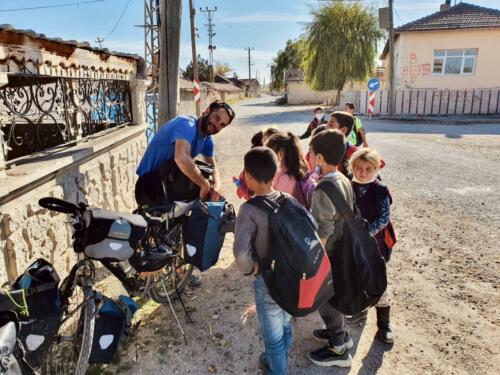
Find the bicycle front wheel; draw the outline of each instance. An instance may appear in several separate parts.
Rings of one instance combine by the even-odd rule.
[[[49,375],[70,374],[81,375],[85,375],[89,365],[89,358],[92,346],[94,332],[95,318],[95,302],[92,286],[83,286],[77,287],[66,308],[62,318],[62,323],[49,349],[47,357],[43,367],[43,373]]]

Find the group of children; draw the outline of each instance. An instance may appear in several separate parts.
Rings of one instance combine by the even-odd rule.
[[[342,239],[343,217],[323,190],[314,190],[318,181],[328,180],[335,185],[351,208],[356,205],[369,224],[369,232],[376,238],[382,255],[389,260],[393,243],[390,239],[395,239],[390,220],[390,207],[392,199],[386,185],[380,181],[379,172],[384,164],[376,150],[368,148],[364,131],[362,141],[364,148],[359,148],[348,141],[356,121],[351,111],[334,111],[326,124],[316,116],[316,122],[310,130],[311,138],[308,152],[304,155],[297,136],[290,132],[283,132],[274,127],[266,129],[252,136],[252,147],[244,158],[244,169],[239,178],[234,178],[239,197],[248,200],[256,196],[264,196],[275,202],[282,193],[286,193],[299,201],[312,214],[318,225],[317,233],[330,257],[337,242]],[[234,253],[237,265],[244,274],[255,276],[254,286],[257,314],[265,347],[259,358],[260,365],[265,368],[267,374],[286,374],[288,354],[292,344],[292,332],[290,315],[283,310],[273,301],[259,272],[259,261],[266,257],[268,250],[268,222],[266,213],[253,205],[244,202],[238,213],[235,231]],[[326,345],[308,354],[308,358],[315,364],[322,366],[350,367],[352,360],[349,350],[353,345],[347,329],[346,317],[327,302],[318,310],[326,328],[314,330],[313,336],[317,339],[326,341]],[[377,313],[378,338],[389,345],[394,341],[390,325],[390,301],[387,290],[376,305]],[[349,319],[355,321],[365,318],[367,310]],[[349,102],[343,109],[350,108]]]

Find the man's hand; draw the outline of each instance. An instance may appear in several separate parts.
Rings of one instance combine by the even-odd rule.
[[[257,274],[259,271],[259,265],[256,261],[254,264],[253,270],[251,276],[253,276],[257,275]]]
[[[204,181],[200,186],[200,191],[199,196],[200,200],[205,200],[205,199],[208,195],[211,189],[210,182],[209,184],[208,180],[204,179]]]
[[[222,195],[218,187],[213,187],[210,191],[210,197],[211,201],[219,201],[222,199]]]

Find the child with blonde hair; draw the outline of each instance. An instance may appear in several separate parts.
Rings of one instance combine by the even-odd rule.
[[[390,219],[390,206],[393,202],[388,187],[377,178],[380,170],[381,158],[379,154],[376,150],[369,148],[363,148],[355,152],[351,157],[349,161],[349,168],[353,176],[352,181],[356,204],[360,211],[362,216],[369,224],[369,232],[376,238],[381,254],[388,263],[393,247],[396,241],[395,234]],[[378,338],[385,343],[392,344],[394,339],[390,324],[390,299],[387,289],[380,299],[376,306],[377,314]],[[365,311],[362,317],[366,317],[367,311]]]

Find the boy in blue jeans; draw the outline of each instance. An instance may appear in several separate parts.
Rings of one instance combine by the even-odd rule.
[[[267,369],[267,375],[283,375],[287,373],[287,360],[292,341],[292,330],[290,322],[291,316],[280,308],[270,295],[266,285],[259,271],[258,259],[264,259],[268,253],[268,214],[262,210],[246,202],[239,208],[235,229],[235,238],[233,249],[238,268],[247,276],[255,276],[254,287],[257,315],[261,326],[261,332],[265,347],[265,352],[261,353],[259,359],[260,365]],[[266,147],[257,147],[250,150],[244,157],[244,174],[248,188],[254,192],[254,196],[264,196],[273,201],[277,201],[281,193],[272,189],[273,178],[276,173],[278,164],[277,157],[273,151]]]

